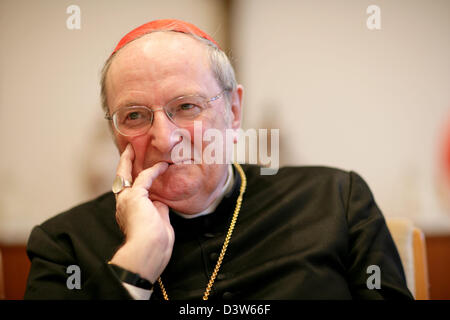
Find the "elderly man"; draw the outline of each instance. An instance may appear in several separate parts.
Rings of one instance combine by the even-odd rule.
[[[190,142],[192,154],[201,154],[207,144],[196,145],[186,134],[194,135],[195,123],[201,124],[202,133],[212,128],[221,132],[240,129],[243,88],[235,82],[233,70],[225,54],[211,37],[190,23],[174,20],[157,20],[144,25],[127,34],[119,43],[104,67],[102,81],[103,106],[110,122],[115,141],[121,155],[113,187],[113,191],[61,214],[34,228],[28,242],[28,254],[32,263],[25,298],[36,299],[279,299],[395,299],[410,298],[399,257],[383,218],[365,182],[356,173],[321,167],[297,168],[283,168],[275,175],[262,176],[257,166],[220,163],[195,162],[192,156],[174,164],[172,151],[181,143]],[[368,270],[375,267],[379,272],[374,282]],[[185,135],[173,134],[182,128]]]

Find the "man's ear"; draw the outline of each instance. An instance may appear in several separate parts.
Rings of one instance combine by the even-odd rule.
[[[233,91],[231,95],[230,122],[230,127],[235,130],[239,129],[241,127],[242,111],[242,105],[243,93],[244,89],[242,85],[237,85],[237,88]]]

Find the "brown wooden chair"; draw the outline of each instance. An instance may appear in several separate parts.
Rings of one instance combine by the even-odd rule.
[[[4,298],[6,297],[5,293],[4,278],[3,267],[2,252],[0,247],[0,300],[6,299]]]
[[[418,228],[414,226],[411,220],[403,218],[387,218],[387,224],[398,250],[402,263],[404,269],[408,287],[411,292],[414,296],[416,300],[429,300],[429,282],[427,262],[425,240],[423,232]]]
[[[413,230],[413,238],[414,258],[415,280],[415,298],[418,300],[427,300],[430,298],[429,291],[429,281],[427,260],[426,247],[425,239],[424,234],[419,228],[415,227]]]

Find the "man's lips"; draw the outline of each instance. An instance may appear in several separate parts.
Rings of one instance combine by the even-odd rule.
[[[164,162],[168,164],[168,166],[167,170],[172,169],[170,168],[180,167],[184,165],[191,164],[195,163],[192,160],[188,159],[189,160],[184,160],[179,162],[167,161],[162,161],[156,162],[150,166],[148,167],[151,167],[160,162]]]
[[[170,160],[162,160],[153,162],[152,164],[147,167],[146,165],[144,168],[144,169],[149,168],[155,165],[160,162],[164,162],[168,164],[168,169],[171,167],[184,165],[188,164],[192,164],[195,162],[191,159],[185,159],[180,161],[174,162]]]
[[[181,160],[176,162],[170,161],[165,161],[170,165],[168,166],[174,165],[191,164],[195,162],[191,159],[183,159],[185,160]]]

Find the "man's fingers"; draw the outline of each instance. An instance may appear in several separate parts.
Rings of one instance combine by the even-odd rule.
[[[132,171],[134,156],[134,152],[133,148],[131,144],[128,144],[124,151],[122,153],[120,157],[119,163],[117,168],[116,175],[122,176],[125,179],[131,182],[132,182]]]
[[[151,186],[154,180],[161,174],[165,172],[168,167],[168,163],[164,162],[159,162],[153,166],[144,170],[140,172],[133,185],[133,187],[139,187],[143,188],[147,190],[150,189]]]

